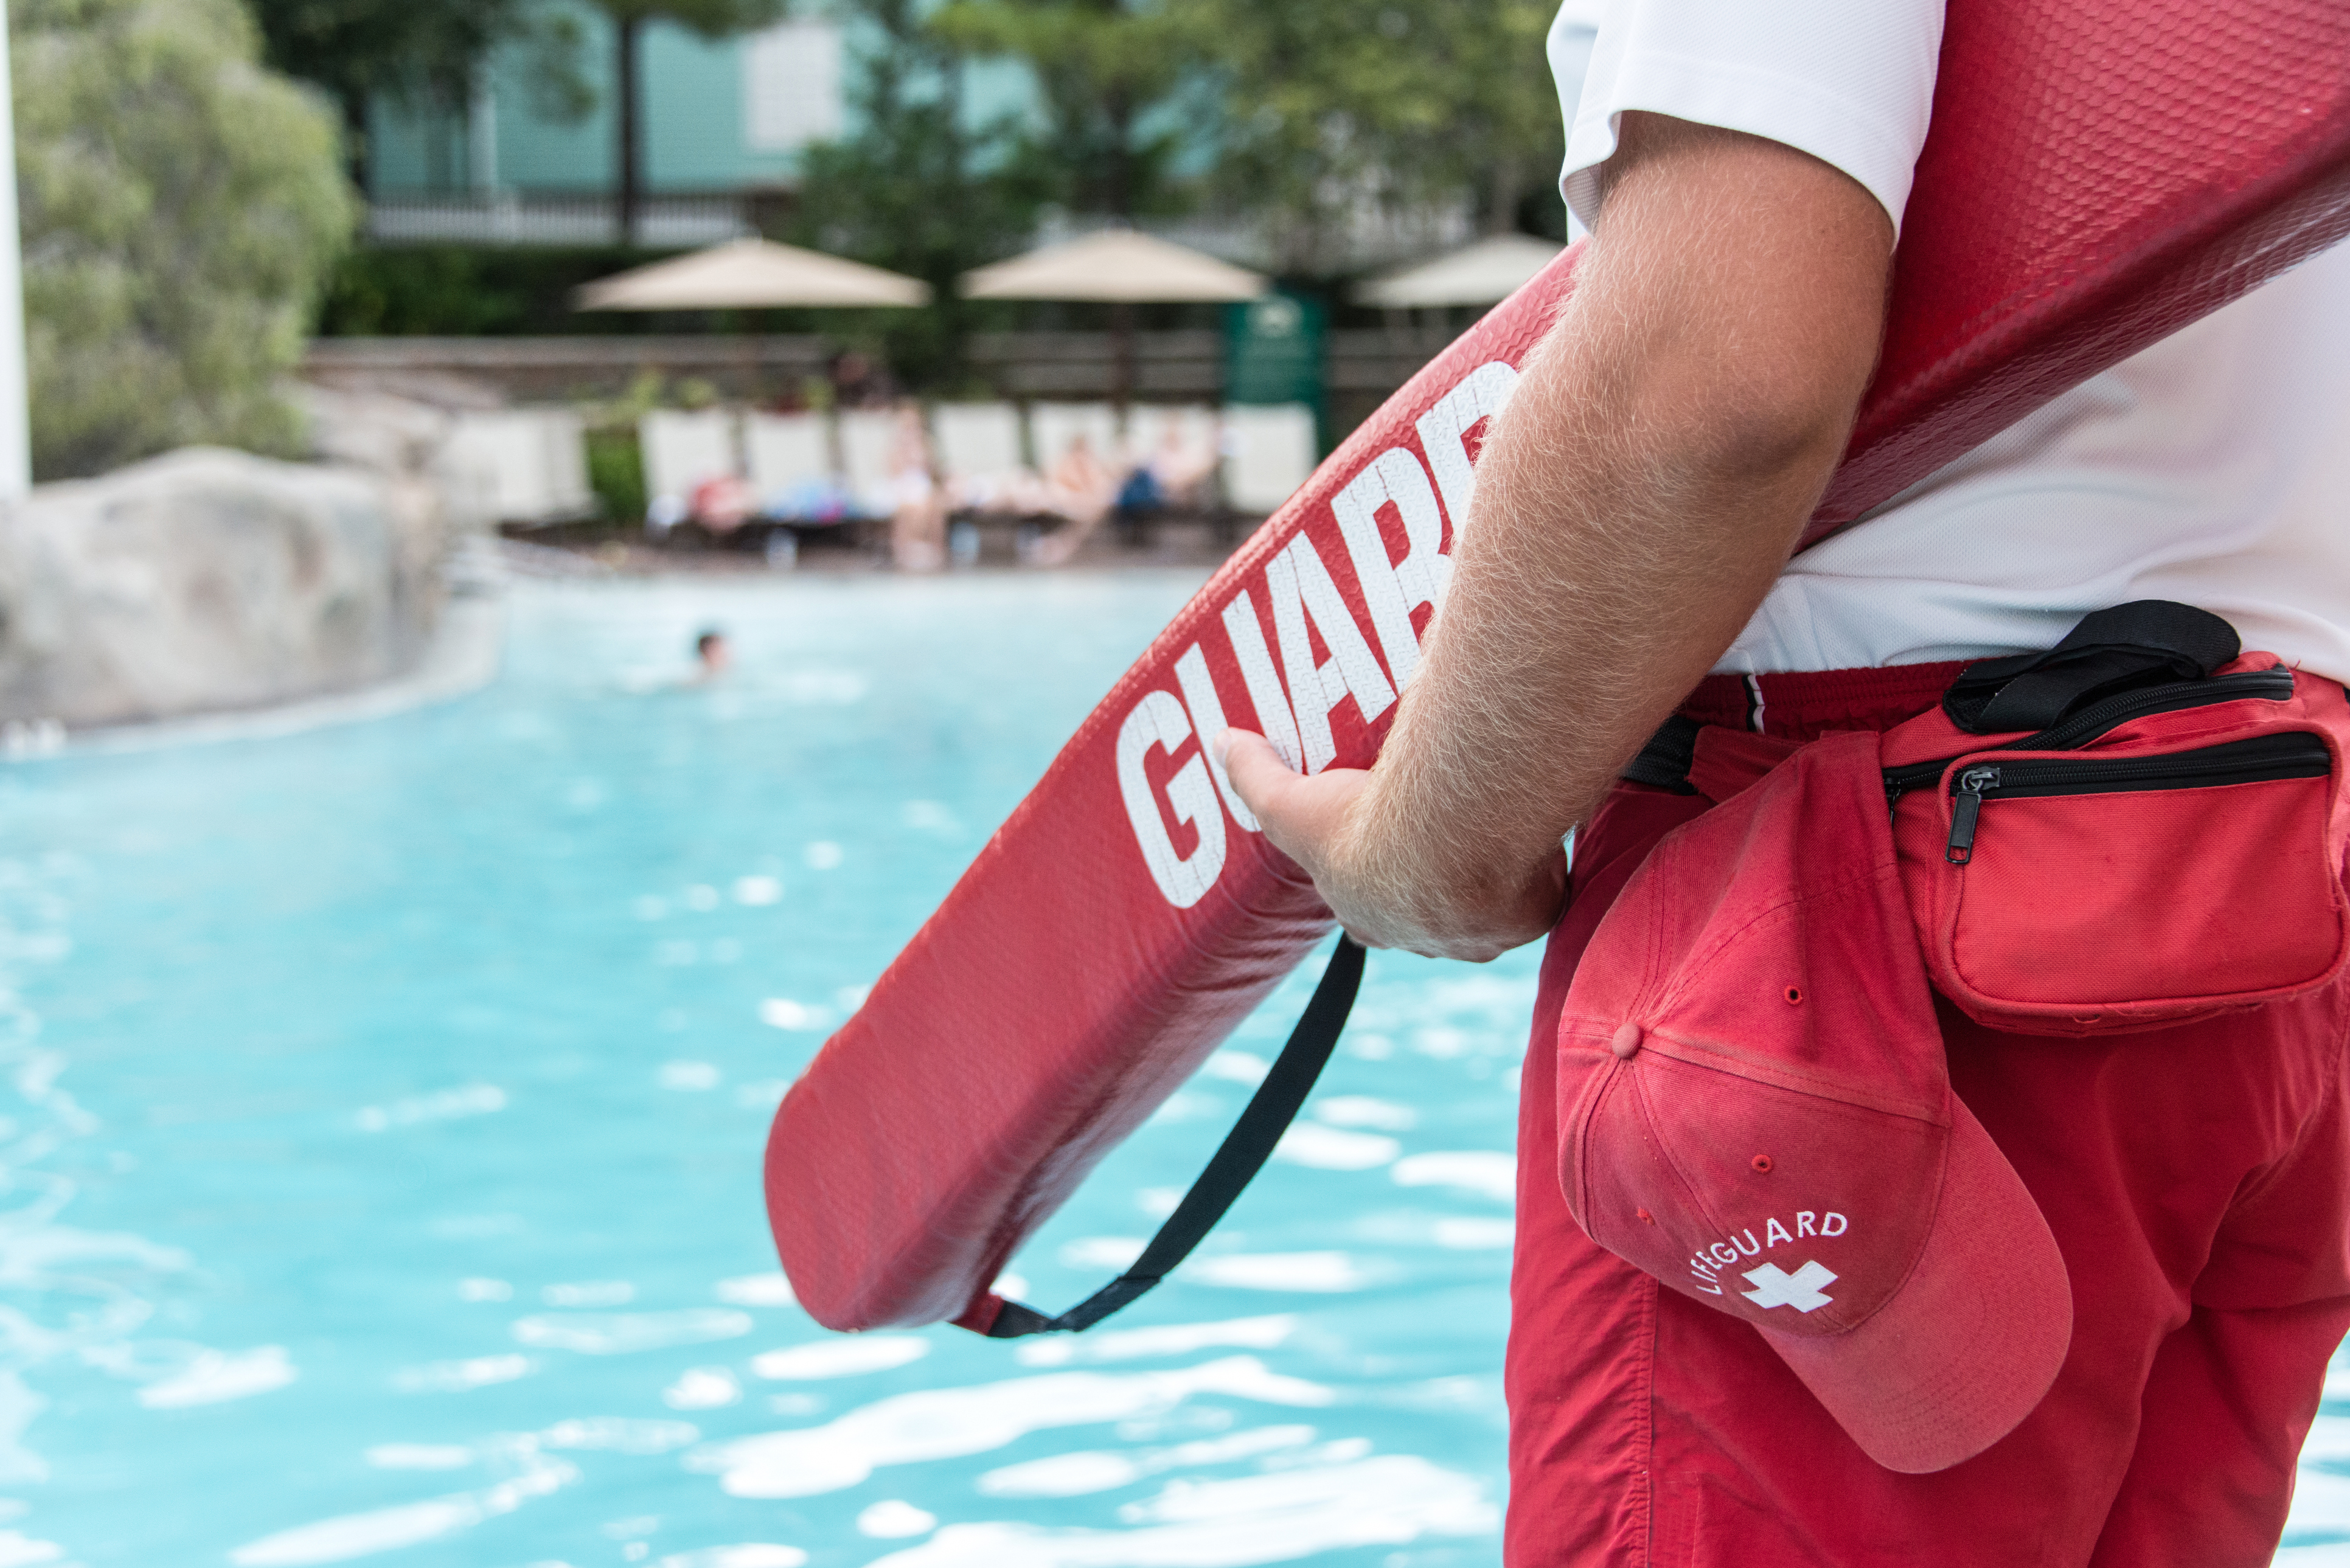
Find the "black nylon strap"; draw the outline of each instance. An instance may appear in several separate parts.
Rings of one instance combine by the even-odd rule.
[[[1697,722],[1678,714],[1669,716],[1639,752],[1621,771],[1621,778],[1686,795],[1698,793],[1690,782],[1697,736],[1702,726]]]
[[[2086,615],[2058,645],[2043,653],[1979,661],[1969,666],[1945,694],[1944,710],[1960,728],[1975,734],[2046,729],[2085,702],[2142,685],[2201,679],[2238,656],[2241,645],[2234,628],[2221,618],[2194,607],[2171,601],[2142,599]]]
[[[989,1337],[1006,1338],[1041,1333],[1084,1331],[1151,1290],[1187,1256],[1225,1214],[1260,1169],[1302,1107],[1338,1040],[1357,992],[1365,963],[1365,949],[1344,933],[1293,1033],[1234,1126],[1195,1182],[1137,1260],[1125,1272],[1070,1310],[1052,1318],[1022,1303],[1006,1301],[987,1333]]]

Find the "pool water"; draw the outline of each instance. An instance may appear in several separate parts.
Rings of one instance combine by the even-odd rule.
[[[1118,1321],[1082,1338],[989,1343],[954,1329],[831,1336],[795,1308],[768,1247],[757,1179],[761,1140],[782,1088],[920,922],[1110,681],[1198,584],[1194,576],[531,585],[512,596],[506,670],[488,691],[434,710],[290,738],[24,763],[0,772],[0,1563],[306,1565],[1061,1568],[1492,1564],[1504,1464],[1501,1386],[1516,1067],[1534,982],[1533,951],[1481,969],[1375,953],[1356,1019],[1300,1128],[1200,1256]],[[1070,1304],[1128,1262],[1235,1115],[1311,986],[1308,968],[1110,1162],[1014,1265],[1031,1302]],[[2312,1438],[2287,1560],[2350,1563],[2350,1379]],[[738,667],[713,685],[679,685],[695,631],[726,628]]]

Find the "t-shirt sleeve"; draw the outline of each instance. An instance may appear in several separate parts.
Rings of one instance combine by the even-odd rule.
[[[1648,111],[1764,137],[1816,156],[1855,178],[1884,205],[1898,236],[1917,158],[1928,130],[1943,20],[1943,0],[1804,0],[1777,5],[1752,0],[1568,0],[1550,35],[1549,54],[1567,119],[1567,146],[1560,189],[1574,216],[1586,227],[1597,217],[1600,168],[1616,152],[1620,115],[1628,110]]]

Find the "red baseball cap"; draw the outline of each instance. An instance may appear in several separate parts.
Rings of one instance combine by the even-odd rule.
[[[1808,745],[1752,786],[1660,841],[1596,929],[1568,992],[1558,1034],[1562,1181],[1572,1212],[1596,1241],[1685,1295],[1752,1324],[1866,1453],[1891,1470],[1941,1470],[1983,1450],[2023,1420],[2052,1385],[2070,1344],[2073,1306],[2064,1262],[2036,1203],[1985,1130],[1954,1093],[1887,823],[1875,735],[1846,732]]]

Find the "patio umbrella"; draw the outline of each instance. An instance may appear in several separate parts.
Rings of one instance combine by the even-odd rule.
[[[576,307],[582,310],[629,311],[797,307],[911,307],[929,304],[931,288],[920,280],[849,260],[757,238],[745,238],[627,271],[585,286],[577,292]]]
[[[932,289],[920,280],[839,257],[754,237],[734,240],[683,255],[634,268],[584,286],[575,295],[575,308],[585,311],[639,311],[806,307],[915,307],[930,303]],[[754,392],[759,383],[757,334],[743,336],[743,381]]]
[[[1108,302],[1240,301],[1260,297],[1270,286],[1264,276],[1194,250],[1132,230],[1108,230],[1070,242],[1051,245],[964,274],[961,289],[967,297]]]
[[[1271,288],[1268,278],[1195,250],[1131,230],[1113,229],[1036,250],[963,275],[961,292],[972,298],[1107,302],[1112,306],[1113,402],[1123,409],[1132,390],[1134,345],[1131,306],[1139,302],[1232,302],[1259,298]]]
[[[1524,234],[1493,234],[1462,248],[1364,283],[1355,291],[1358,303],[1388,308],[1441,307],[1456,306],[1490,306],[1503,301],[1557,256],[1561,245]]]

